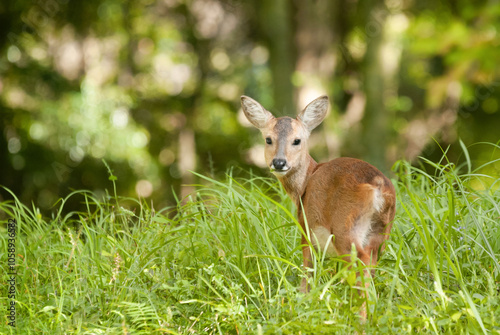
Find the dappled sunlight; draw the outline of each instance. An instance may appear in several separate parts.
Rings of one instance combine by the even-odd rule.
[[[248,163],[257,166],[261,168],[266,168],[268,167],[265,161],[264,150],[264,145],[254,145],[254,146],[247,150],[246,155],[245,157]]]
[[[141,197],[145,198],[150,197],[153,191],[153,185],[150,181],[146,180],[139,180],[136,185],[135,189],[138,196]]]
[[[69,80],[74,80],[78,78],[80,74],[82,67],[83,59],[82,54],[81,45],[75,41],[68,41],[60,45],[55,56],[55,62],[57,70],[66,78]]]
[[[255,46],[250,53],[250,58],[255,65],[265,65],[269,58],[269,50],[262,46]]]
[[[8,171],[0,182],[14,188],[26,202],[46,196],[52,201],[70,189],[87,188],[101,192],[110,185],[103,158],[117,174],[119,191],[136,195],[139,180],[149,181],[154,187],[148,196],[165,205],[175,201],[174,193],[187,194],[182,185],[197,182],[189,170],[223,176],[227,169],[239,165],[245,170],[255,165],[262,168],[255,173],[265,174],[267,170],[261,157],[262,139],[250,126],[240,109],[240,96],[244,94],[255,98],[276,115],[295,116],[311,99],[328,94],[330,101],[328,117],[310,141],[312,155],[320,161],[339,156],[351,156],[365,159],[387,171],[398,158],[414,160],[421,156],[432,158],[450,144],[450,160],[461,160],[458,138],[468,145],[478,141],[498,142],[499,92],[499,73],[495,61],[498,57],[499,26],[494,16],[498,5],[488,3],[454,8],[445,4],[438,8],[431,4],[423,6],[397,0],[386,1],[380,6],[375,3],[317,1],[313,3],[221,1],[217,0],[175,0],[123,2],[107,1],[97,4],[83,2],[67,4],[56,0],[47,4],[40,2],[19,4],[17,12],[3,9],[13,20],[6,22],[0,65],[3,71],[0,81],[1,124],[4,168]],[[483,149],[471,152],[472,160],[477,160]]]
[[[223,8],[220,2],[213,0],[194,0],[191,9],[196,19],[196,25],[195,25],[197,33],[201,35],[204,38],[213,38],[217,36],[222,25],[223,20],[225,15]]]
[[[119,107],[112,112],[111,117],[111,121],[114,127],[118,129],[122,129],[126,127],[129,121],[129,112],[126,108],[122,107]]]
[[[164,90],[170,95],[177,95],[181,93],[184,88],[184,85],[188,82],[191,77],[191,67],[187,64],[175,64],[168,55],[160,54],[153,59],[153,77]]]
[[[97,86],[101,86],[107,83],[117,75],[119,71],[119,62],[118,58],[122,44],[117,36],[111,36],[103,39],[99,39],[94,37],[87,37],[83,43],[83,48],[85,67],[85,79]]]

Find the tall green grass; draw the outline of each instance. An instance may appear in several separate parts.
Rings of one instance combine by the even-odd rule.
[[[362,322],[358,316],[362,301],[356,287],[356,269],[346,267],[337,259],[323,259],[320,253],[310,280],[311,290],[307,295],[297,292],[303,273],[299,230],[294,207],[275,179],[251,177],[236,180],[229,172],[225,180],[217,181],[201,175],[205,186],[197,185],[197,192],[174,208],[157,210],[145,200],[121,198],[115,194],[99,199],[88,191],[73,192],[55,206],[53,217],[43,218],[36,207],[25,206],[12,194],[13,200],[0,203],[0,210],[4,212],[0,243],[2,281],[1,310],[6,311],[6,220],[13,217],[18,221],[17,250],[18,277],[17,292],[17,328],[7,326],[6,312],[0,313],[0,334],[70,334],[346,334],[363,332],[370,334],[432,333],[449,334],[500,333],[500,192],[498,179],[490,179],[482,191],[473,190],[470,184],[490,178],[474,172],[469,165],[459,168],[444,160],[438,163],[424,162],[426,169],[413,167],[403,160],[395,165],[398,208],[390,240],[376,270],[369,294],[367,322]],[[80,200],[85,210],[78,212],[66,212],[64,203],[75,197]]]

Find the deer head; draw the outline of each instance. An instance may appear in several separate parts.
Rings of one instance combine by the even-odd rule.
[[[308,151],[307,144],[310,132],[322,122],[326,115],[328,108],[328,96],[322,96],[314,100],[310,103],[298,114],[297,118],[285,117],[276,118],[260,104],[252,98],[242,95],[241,100],[243,111],[247,118],[254,126],[260,130],[265,140],[265,159],[267,164],[270,168],[272,173],[278,177],[282,177],[308,163],[307,159]]]

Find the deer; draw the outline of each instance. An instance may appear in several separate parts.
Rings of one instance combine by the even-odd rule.
[[[324,163],[318,163],[309,155],[308,142],[310,134],[325,118],[329,107],[328,96],[321,96],[311,102],[294,118],[286,116],[277,118],[254,99],[243,95],[241,99],[242,110],[250,123],[260,130],[265,141],[265,161],[270,170],[277,178],[297,208],[297,219],[304,233],[301,240],[304,272],[308,273],[313,266],[311,246],[329,256],[338,256],[345,260],[348,265],[351,261],[351,255],[354,247],[358,258],[365,264],[364,277],[373,276],[379,255],[385,248],[385,241],[389,238],[395,213],[395,188],[389,179],[375,167],[364,161],[354,158],[340,157]],[[302,278],[300,291],[307,293],[309,289],[307,275]],[[365,302],[360,311],[361,319],[366,319]],[[369,287],[369,281],[365,281],[365,287]]]

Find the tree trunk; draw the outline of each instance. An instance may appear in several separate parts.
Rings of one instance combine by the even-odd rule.
[[[270,68],[272,73],[273,83],[273,88],[274,108],[280,113],[292,114],[295,113],[294,95],[294,87],[292,83],[292,77],[295,67],[295,51],[293,45],[292,16],[292,6],[290,0],[260,0],[256,2],[258,10],[258,22],[261,32],[265,39],[268,48],[270,52]]]
[[[365,74],[364,83],[364,88],[366,99],[364,117],[362,121],[362,137],[361,142],[363,145],[364,159],[384,172],[388,171],[386,159],[386,148],[388,147],[389,117],[385,107],[384,99],[385,89],[385,84],[383,66],[381,56],[381,51],[383,44],[384,28],[387,11],[383,7],[383,1],[378,0],[368,7],[369,12],[365,21],[364,30],[366,35],[367,47],[364,59]]]
[[[329,117],[325,120],[321,137],[319,137],[320,131],[316,133],[318,138],[324,139],[329,158],[339,157],[340,151],[340,141],[339,132],[335,130],[338,118],[336,111],[333,91],[324,90],[332,87],[331,82],[335,80],[334,75],[337,64],[337,58],[333,50],[337,49],[343,38],[345,19],[345,0],[336,1],[324,0],[318,0],[313,2],[301,1],[296,2],[296,14],[295,23],[296,27],[295,40],[297,51],[296,71],[301,75],[301,84],[297,89],[298,108],[303,108],[314,99],[321,95],[326,94],[330,96],[330,102],[332,106]]]

